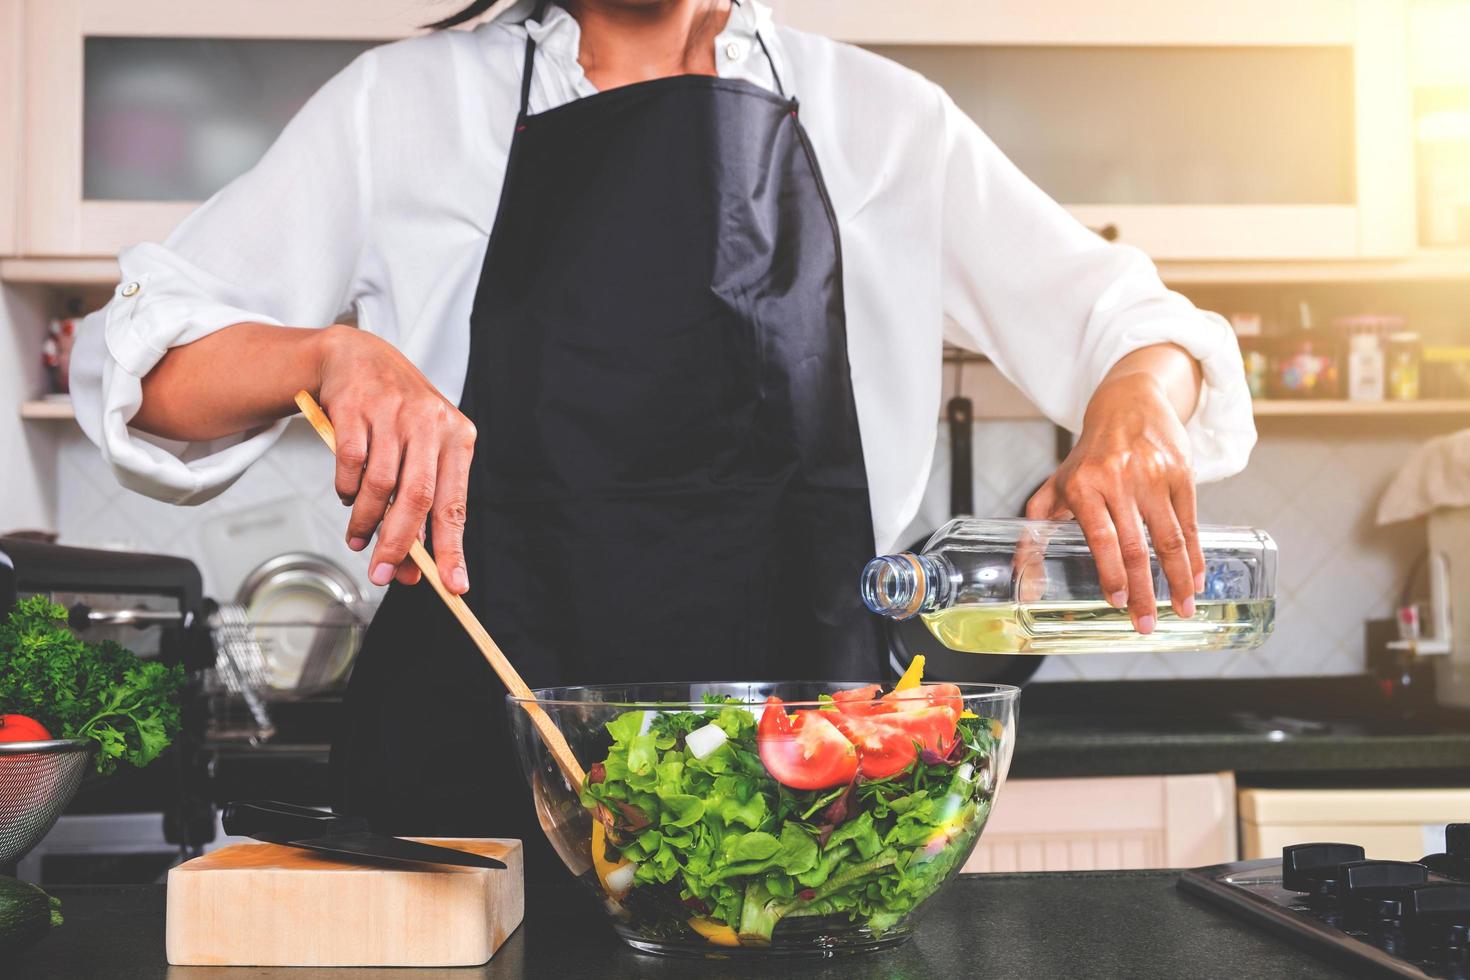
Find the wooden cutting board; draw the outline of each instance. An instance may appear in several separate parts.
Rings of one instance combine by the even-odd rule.
[[[180,865],[168,872],[166,956],[173,965],[301,966],[463,966],[484,964],[522,921],[524,906],[522,845],[517,839],[420,839],[501,859],[508,867],[498,870],[452,866],[349,862],[307,850],[265,843],[232,844]]]

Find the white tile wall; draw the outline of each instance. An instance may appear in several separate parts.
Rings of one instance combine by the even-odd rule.
[[[347,509],[340,504],[333,488],[333,458],[305,423],[294,423],[267,456],[220,496],[197,507],[176,507],[120,488],[93,444],[74,428],[62,438],[58,463],[58,527],[63,543],[85,547],[123,548],[183,555],[199,565],[207,593],[218,598],[232,597],[245,573],[260,562],[289,549],[309,551],[329,557],[355,576],[367,595],[380,592],[366,580],[366,558],[347,549],[344,540]]]
[[[1345,428],[1266,432],[1246,473],[1200,490],[1201,517],[1208,522],[1263,526],[1280,546],[1279,601],[1276,633],[1260,651],[1176,655],[1128,654],[1049,658],[1037,678],[1049,680],[1237,676],[1241,677],[1354,673],[1363,669],[1362,626],[1364,619],[1388,615],[1410,564],[1423,546],[1422,524],[1376,529],[1371,518],[1377,497],[1395,467],[1422,438],[1392,426],[1380,433]],[[188,556],[199,564],[211,595],[230,597],[245,569],[289,546],[328,555],[353,573],[368,592],[364,558],[347,550],[342,540],[346,516],[333,491],[331,458],[306,425],[294,425],[266,458],[219,498],[195,508],[177,508],[120,489],[91,444],[75,429],[62,438],[59,456],[58,528],[67,544],[165,551]],[[974,447],[976,512],[994,515],[1018,514],[1028,495],[1054,468],[1053,428],[1045,421],[977,422]],[[948,518],[949,459],[947,438],[939,438],[933,474],[910,538]],[[228,547],[213,546],[229,523],[255,522],[253,531]]]

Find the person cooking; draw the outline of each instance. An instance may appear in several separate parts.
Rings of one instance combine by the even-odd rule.
[[[336,806],[397,834],[522,837],[528,844],[528,879],[560,873],[525,801],[496,678],[405,555],[425,530],[443,580],[467,600],[531,686],[639,680],[878,679],[888,660],[878,621],[861,607],[856,581],[866,559],[893,546],[916,513],[932,457],[943,340],[984,353],[1051,418],[1081,434],[1071,454],[1027,506],[1029,516],[1079,519],[1110,597],[1147,633],[1157,616],[1146,551],[1151,536],[1180,615],[1189,615],[1204,572],[1196,535],[1195,482],[1242,468],[1256,436],[1240,356],[1229,326],[1166,289],[1141,252],[1097,238],[1029,182],[935,84],[872,53],[778,26],[757,0],[527,0],[507,5],[480,0],[436,27],[496,14],[472,30],[442,30],[367,51],[312,97],[257,166],[204,204],[162,244],[140,244],[121,253],[122,285],[80,331],[72,384],[78,417],[126,486],[183,505],[218,495],[280,436],[300,388],[319,399],[337,429],[336,492],[350,509],[346,537],[387,592],[356,664],[333,757]]]

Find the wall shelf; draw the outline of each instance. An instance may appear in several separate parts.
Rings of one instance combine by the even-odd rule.
[[[119,270],[116,258],[102,257],[75,257],[21,258],[0,258],[0,281],[12,283],[69,286],[112,286],[119,280]]]
[[[1170,285],[1234,284],[1263,284],[1470,281],[1470,249],[1426,249],[1401,258],[1309,261],[1303,260],[1202,261],[1158,261],[1161,278]]]
[[[1257,399],[1252,403],[1255,417],[1420,416],[1470,415],[1470,399],[1424,399],[1413,401],[1392,401],[1306,400],[1285,400]]]
[[[51,399],[47,398],[30,400],[20,403],[20,417],[28,421],[57,420],[75,420],[75,414],[71,399]]]

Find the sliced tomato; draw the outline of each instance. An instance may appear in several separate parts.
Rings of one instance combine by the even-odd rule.
[[[834,692],[832,696],[835,705],[840,713],[855,715],[868,715],[880,710],[889,710],[879,697],[880,687],[876,683],[862,687]]]
[[[867,779],[882,779],[904,771],[914,764],[918,754],[915,736],[890,720],[900,717],[895,713],[882,714],[846,713],[831,712],[833,722],[857,750],[859,771]]]
[[[854,746],[826,716],[827,712],[805,709],[788,716],[781,699],[770,697],[758,727],[757,742],[760,757],[768,772],[779,782],[794,789],[813,790],[832,788],[850,783],[857,773],[858,759]]]
[[[957,721],[963,707],[961,693],[957,685],[944,683],[922,684],[905,689],[897,689],[883,696],[883,700],[894,704],[901,709],[907,710],[920,709],[926,707],[939,707],[951,712]]]
[[[952,747],[962,704],[959,688],[951,684],[930,684],[894,691],[879,698],[877,685],[834,693],[833,697],[838,711],[828,713],[842,732],[859,750],[859,769],[867,779],[880,779],[907,770],[915,761],[921,748],[945,754]]]
[[[936,683],[897,689],[879,697],[879,685],[874,684],[848,690],[835,692],[832,696],[835,707],[844,714],[865,715],[885,714],[898,710],[914,710],[926,707],[942,707],[952,711],[957,719],[963,707],[961,692],[956,684]]]

